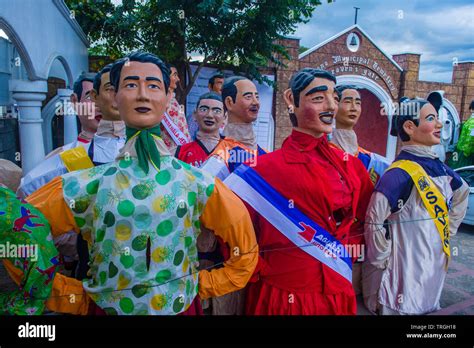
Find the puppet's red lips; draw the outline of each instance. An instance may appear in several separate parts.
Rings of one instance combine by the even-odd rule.
[[[203,123],[208,126],[212,126],[216,123],[214,121],[208,120],[204,120]]]
[[[254,112],[255,113],[259,111],[259,108],[257,106],[253,106],[249,108],[250,113],[251,112]]]
[[[357,115],[351,114],[352,115],[348,115],[350,119],[356,119],[357,117]]]
[[[146,113],[150,111],[152,109],[145,107],[139,107],[135,108],[136,111],[140,113]]]
[[[438,138],[442,137],[441,136],[441,132],[439,131],[435,132],[434,131],[433,135]]]

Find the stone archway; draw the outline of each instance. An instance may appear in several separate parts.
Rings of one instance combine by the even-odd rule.
[[[27,50],[25,46],[16,32],[6,19],[0,16],[0,29],[4,30],[9,39],[13,44],[17,50],[21,58],[21,62],[24,66],[28,76],[29,80],[36,80],[40,79],[34,70],[32,62]]]
[[[397,144],[397,138],[389,135],[390,133],[391,122],[394,111],[392,98],[382,87],[373,81],[365,77],[358,75],[339,75],[337,78],[337,85],[347,84],[354,85],[367,90],[378,99],[381,104],[379,107],[380,111],[383,104],[387,113],[387,119],[383,121],[387,136],[385,149],[385,153],[380,153],[392,162],[395,157]],[[379,114],[381,118],[383,116]]]

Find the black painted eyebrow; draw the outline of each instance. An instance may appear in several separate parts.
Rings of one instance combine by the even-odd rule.
[[[146,77],[146,81],[156,81],[161,82],[161,80],[157,77],[149,76],[151,77]]]
[[[222,108],[220,107],[213,107],[212,110],[222,110]]]
[[[256,96],[258,96],[258,92],[246,92],[242,94],[243,96],[252,95],[255,93]]]
[[[124,78],[124,82],[126,80],[139,80],[139,76],[128,76]]]
[[[344,97],[343,100],[348,100],[346,99],[352,100],[355,98],[351,97],[347,96],[348,97]],[[360,101],[361,101],[361,98],[356,98],[354,99]]]
[[[317,86],[308,91],[305,95],[306,96],[313,94],[317,92],[319,92],[328,91],[328,87],[324,85],[320,86]]]

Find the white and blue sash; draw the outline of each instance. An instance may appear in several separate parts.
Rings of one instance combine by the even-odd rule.
[[[348,254],[345,246],[327,231],[309,218],[296,207],[290,207],[289,200],[279,193],[271,186],[253,169],[245,165],[241,165],[230,175],[226,179],[224,183],[253,208],[287,238],[300,249],[330,268],[342,276],[352,284],[352,261]]]

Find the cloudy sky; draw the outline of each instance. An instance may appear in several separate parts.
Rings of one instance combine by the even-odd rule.
[[[300,25],[294,35],[302,39],[300,44],[309,48],[327,39],[354,24],[354,7],[359,7],[358,18],[358,23],[377,45],[389,55],[399,53],[421,53],[420,80],[446,82],[451,82],[453,59],[460,61],[474,61],[474,2],[470,0],[451,0],[447,1],[419,0],[337,0],[329,4],[324,0],[320,0],[323,4],[317,7],[310,22]]]

